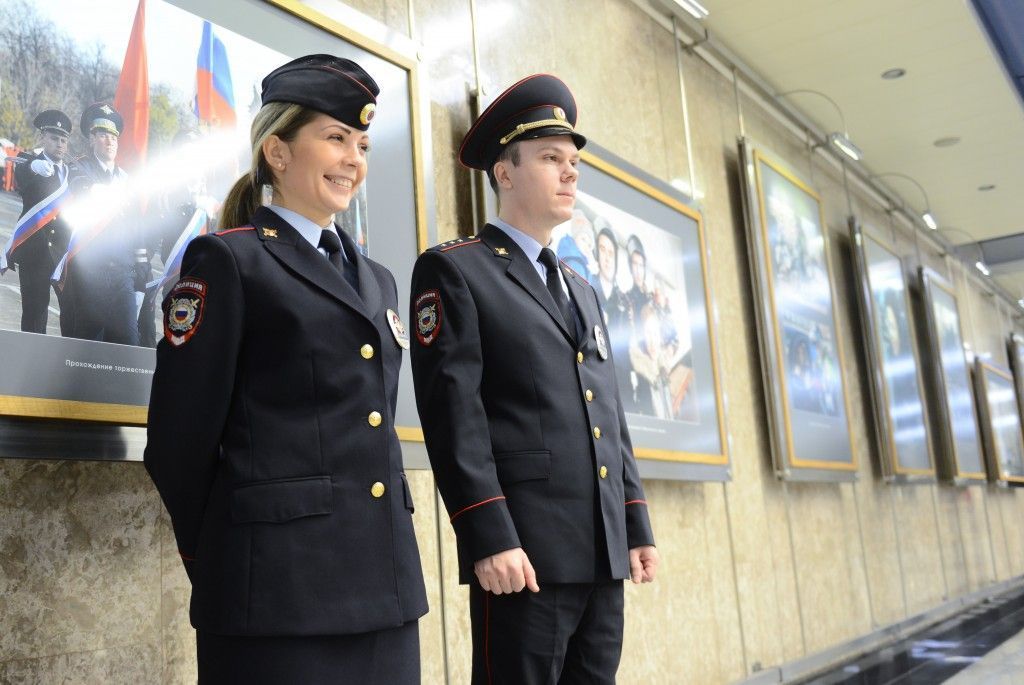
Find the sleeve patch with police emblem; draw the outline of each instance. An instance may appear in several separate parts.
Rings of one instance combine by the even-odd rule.
[[[187,278],[179,281],[172,290],[168,297],[168,304],[165,312],[164,331],[165,338],[174,346],[180,346],[187,342],[197,331],[202,320],[204,312],[205,298],[207,294],[207,285],[204,281],[194,278]]]
[[[428,290],[419,295],[415,300],[414,307],[416,314],[415,328],[418,341],[424,346],[429,346],[436,340],[441,330],[442,320],[442,309],[439,290]]]

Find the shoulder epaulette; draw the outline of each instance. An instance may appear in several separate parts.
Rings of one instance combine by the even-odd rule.
[[[571,267],[563,260],[559,260],[564,270],[574,275],[585,283],[590,283],[587,279],[577,272]]]
[[[435,246],[433,250],[444,252],[457,248],[481,242],[480,239],[475,236],[471,236],[466,238],[457,238]]]
[[[214,235],[218,236],[222,236],[233,233],[243,231],[251,231],[256,229],[252,226],[243,226],[240,227],[222,230],[215,232]]]

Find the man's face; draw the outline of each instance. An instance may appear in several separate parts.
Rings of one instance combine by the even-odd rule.
[[[643,291],[644,286],[646,267],[646,261],[644,255],[639,252],[634,251],[630,257],[630,268],[634,286]]]
[[[113,162],[116,156],[118,147],[118,136],[108,131],[98,129],[91,132],[89,137],[93,153],[100,161],[107,162]]]
[[[531,218],[534,225],[551,228],[571,219],[575,200],[579,153],[571,137],[567,135],[546,137],[530,140],[524,140],[519,143],[520,163],[514,166],[510,161],[503,162],[512,188],[505,187],[502,192],[502,202],[516,206],[520,212]]]
[[[607,281],[614,281],[616,270],[616,247],[605,233],[598,236],[598,257],[599,269],[601,278]]]
[[[67,152],[68,146],[68,137],[64,135],[51,130],[43,131],[41,140],[44,153],[51,159],[58,162],[62,161]]]

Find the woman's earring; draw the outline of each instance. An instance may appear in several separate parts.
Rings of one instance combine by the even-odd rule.
[[[268,184],[262,184],[261,189],[261,206],[268,206],[272,204],[273,198],[273,189],[272,185]]]

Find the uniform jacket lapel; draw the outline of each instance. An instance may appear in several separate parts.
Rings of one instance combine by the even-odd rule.
[[[595,306],[595,300],[590,294],[591,287],[584,279],[563,263],[560,263],[564,278],[575,304],[583,331],[581,338],[585,338],[593,331],[599,320],[599,313]]]
[[[546,311],[571,345],[575,346],[574,340],[544,283],[541,280],[535,268],[526,255],[510,237],[497,227],[487,224],[480,233],[480,239],[490,247],[495,256],[508,262],[507,271],[508,275],[530,294]]]
[[[252,221],[265,247],[276,260],[303,279],[320,289],[367,318],[371,318],[365,307],[364,302],[346,281],[339,271],[311,245],[288,223],[271,210],[261,207],[253,216]],[[360,286],[364,277],[360,273]],[[272,233],[267,233],[265,229],[271,229]],[[379,288],[377,294],[379,307]],[[361,267],[368,269],[368,264]],[[372,279],[372,273],[367,276]]]
[[[379,283],[368,261],[361,253],[353,240],[337,223],[335,227],[343,245],[346,255],[355,257],[346,264],[346,268],[356,267],[360,292],[359,293],[365,312],[371,319],[377,314],[382,304],[382,296]]]

